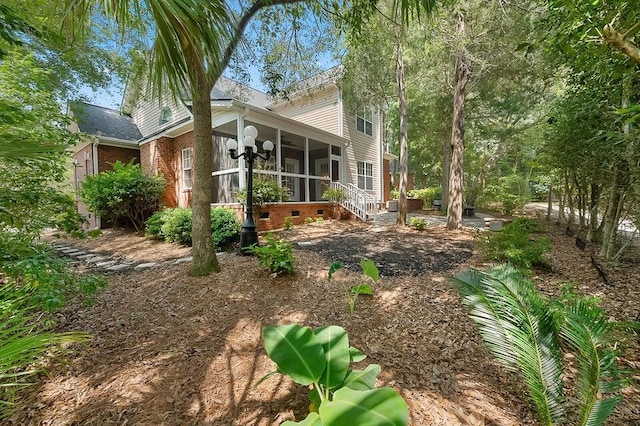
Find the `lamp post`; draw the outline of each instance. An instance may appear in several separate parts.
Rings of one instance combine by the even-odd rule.
[[[264,156],[257,152],[256,141],[258,131],[254,126],[250,125],[244,128],[244,134],[243,141],[244,153],[236,154],[238,147],[238,142],[233,139],[228,139],[226,145],[232,159],[237,159],[244,156],[248,163],[248,175],[246,205],[246,217],[242,227],[240,245],[240,254],[247,255],[251,254],[248,249],[253,245],[258,243],[258,236],[255,223],[253,217],[253,167],[254,161],[258,158],[265,160],[269,159],[274,146],[272,142],[268,140],[263,143],[263,148],[266,153]]]

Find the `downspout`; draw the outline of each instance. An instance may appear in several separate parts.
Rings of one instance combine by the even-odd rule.
[[[384,146],[382,134],[383,130],[381,109],[378,104],[377,111],[377,136],[378,148],[377,152],[378,156],[378,181],[379,183],[377,191],[378,192],[377,201],[380,202],[384,202],[384,159],[383,161]]]
[[[98,150],[99,140],[100,139],[96,138],[92,145],[92,149],[93,171],[92,175],[96,175],[99,173],[98,168]],[[101,219],[100,217],[96,215],[95,220],[96,218],[96,225],[97,229],[101,229]]]

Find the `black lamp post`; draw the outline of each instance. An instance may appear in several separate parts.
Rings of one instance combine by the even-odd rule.
[[[244,156],[248,163],[248,175],[246,205],[246,217],[242,227],[240,245],[240,254],[247,255],[251,254],[248,249],[253,245],[258,243],[258,236],[255,223],[253,217],[253,167],[254,161],[258,158],[265,160],[269,159],[274,146],[272,142],[268,140],[263,143],[263,148],[266,153],[264,156],[258,153],[255,142],[258,134],[257,128],[250,125],[245,127],[243,140],[244,152],[236,155],[238,147],[238,142],[233,139],[229,139],[226,144],[227,148],[232,159],[237,159]]]

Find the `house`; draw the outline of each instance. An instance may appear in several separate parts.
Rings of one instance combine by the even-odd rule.
[[[390,185],[389,161],[396,157],[384,151],[382,112],[377,106],[352,112],[345,107],[341,96],[339,68],[333,68],[298,85],[297,91],[285,99],[271,99],[266,94],[221,76],[211,94],[213,157],[211,163],[212,185],[211,204],[240,207],[236,193],[246,185],[246,165],[244,159],[231,160],[225,142],[232,137],[242,146],[243,130],[248,124],[257,127],[256,147],[261,152],[265,140],[272,140],[275,146],[269,161],[257,163],[254,172],[274,179],[289,189],[290,199],[262,209],[259,230],[281,228],[285,217],[292,216],[295,222],[302,222],[306,217],[329,216],[329,210],[321,195],[329,187],[342,188],[351,196],[344,205],[365,220],[372,208],[389,199]],[[188,95],[177,101],[168,93],[161,100],[145,94],[142,83],[136,85],[129,83],[124,95],[123,113],[79,103],[70,103],[70,109],[79,130],[89,135],[89,142],[78,146],[74,156],[77,163],[84,166],[85,156],[98,166],[86,166],[82,173],[76,173],[76,184],[80,185],[84,175],[102,171],[100,165],[114,160],[129,161],[132,157],[139,161],[144,171],[163,175],[168,183],[163,197],[165,206],[190,206],[193,171],[193,118]]]

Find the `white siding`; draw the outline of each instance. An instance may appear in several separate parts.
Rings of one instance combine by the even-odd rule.
[[[173,99],[171,94],[167,93],[162,96],[162,103],[159,103],[156,97],[151,94],[145,95],[141,93],[131,113],[133,119],[143,136],[143,138],[156,133],[183,119],[191,116],[190,112],[182,102],[176,103]],[[167,106],[171,108],[173,115],[172,121],[159,125],[160,111],[163,106]],[[143,82],[142,87],[146,86]]]
[[[357,162],[362,161],[373,164],[373,191],[368,191],[376,195],[381,198],[381,194],[379,194],[381,174],[381,162],[379,158],[380,146],[379,142],[380,138],[379,131],[378,114],[374,113],[372,119],[372,126],[373,132],[372,136],[359,132],[356,127],[356,117],[345,110],[343,124],[343,134],[344,138],[351,140],[351,145],[346,148],[345,167],[345,173],[346,183],[351,183],[357,186]]]
[[[338,90],[335,86],[322,91],[272,108],[272,111],[284,116],[335,134],[340,136],[339,129],[339,105]]]

